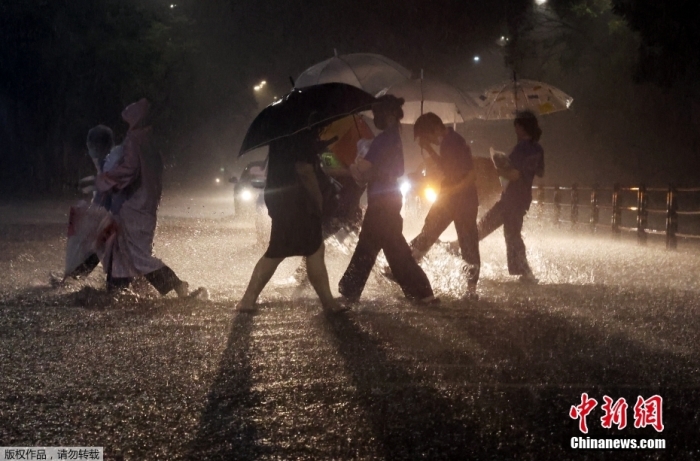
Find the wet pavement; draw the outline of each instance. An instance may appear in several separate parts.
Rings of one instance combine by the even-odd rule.
[[[524,232],[530,260],[542,284],[525,287],[507,276],[502,233],[497,232],[481,244],[483,267],[479,301],[465,301],[458,260],[441,247],[433,250],[423,264],[443,304],[424,308],[405,301],[397,287],[373,274],[361,303],[347,314],[325,315],[311,290],[298,288],[291,278],[299,259],[285,261],[262,296],[257,312],[238,314],[233,309],[260,254],[252,223],[235,219],[224,189],[190,196],[183,192],[166,194],[154,252],[192,285],[209,288],[210,301],[161,298],[142,280],[131,294],[111,295],[104,292],[104,276],[99,268],[87,280],[53,288],[47,273],[62,270],[68,200],[0,203],[0,402],[0,446],[102,446],[113,460],[386,459],[562,460],[573,459],[700,459],[700,310],[700,250],[682,242],[677,253],[667,253],[659,241],[642,248],[629,241],[564,232],[550,233],[529,221]],[[571,450],[571,437],[665,439],[666,450]],[[662,396],[664,431],[634,427],[634,405],[638,396],[647,397]],[[601,428],[603,395],[626,399],[628,424],[623,430]],[[568,412],[584,392],[600,402],[588,417],[589,434],[582,434]],[[327,257],[333,290],[350,258],[340,246],[328,244]],[[414,236],[420,223],[407,223],[406,235]]]

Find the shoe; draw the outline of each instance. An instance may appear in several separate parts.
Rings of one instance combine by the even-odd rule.
[[[57,288],[64,285],[66,282],[66,277],[63,276],[55,272],[50,272],[49,275],[49,283],[53,288]]]
[[[440,299],[434,296],[429,296],[416,301],[420,305],[437,305],[441,303]]]
[[[539,283],[539,281],[534,275],[531,271],[528,271],[524,274],[520,275],[519,280],[522,283],[535,285]]]
[[[174,289],[178,297],[183,298],[188,296],[189,292],[189,285],[186,281],[181,281],[181,283],[177,286]]]
[[[349,304],[352,304],[343,302],[342,297],[340,302],[334,299],[332,303],[322,303],[323,308],[324,312],[331,314],[337,314],[349,311],[351,308]]]
[[[209,300],[209,293],[207,289],[203,287],[200,287],[195,290],[187,295],[189,299],[190,298],[201,300]]]

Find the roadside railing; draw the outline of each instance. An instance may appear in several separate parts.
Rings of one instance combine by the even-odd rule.
[[[678,232],[679,226],[679,217],[690,216],[700,216],[700,187],[682,188],[670,185],[666,188],[647,187],[643,183],[636,187],[626,187],[616,184],[612,188],[582,187],[575,183],[571,187],[549,186],[533,186],[533,203],[536,207],[535,211],[538,218],[545,217],[546,208],[551,208],[551,220],[556,227],[566,223],[576,228],[586,224],[592,232],[597,232],[602,228],[610,228],[612,236],[619,236],[624,232],[636,233],[638,244],[646,244],[648,235],[665,235],[666,249],[677,249],[678,238],[696,239],[700,240],[700,234]],[[649,215],[659,216],[661,225],[654,228],[649,226]],[[600,222],[601,210],[610,214],[610,225]],[[633,219],[636,225],[623,226],[623,217],[627,220]],[[686,204],[683,210],[679,210],[679,196],[683,197],[680,202]],[[657,205],[656,209],[650,206],[650,196]],[[585,193],[590,193],[590,200],[585,200]],[[698,209],[688,209],[693,203]],[[587,208],[589,212],[584,216],[582,212]],[[568,217],[563,213],[568,209]],[[665,197],[665,207],[662,206]]]

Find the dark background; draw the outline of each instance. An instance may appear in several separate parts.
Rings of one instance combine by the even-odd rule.
[[[224,167],[228,172],[235,170],[234,158],[249,122],[272,96],[281,96],[291,88],[288,77],[338,53],[370,52],[383,54],[419,74],[441,79],[466,92],[476,92],[510,77],[514,69],[520,77],[541,80],[558,87],[575,98],[571,110],[541,118],[547,158],[546,183],[630,182],[697,184],[700,161],[700,86],[697,79],[700,39],[693,1],[613,0],[550,0],[542,5],[523,0],[435,1],[407,0],[400,2],[356,0],[325,1],[139,0],[2,0],[0,7],[0,193],[18,195],[54,193],[74,187],[80,177],[92,173],[85,149],[86,130],[100,122],[112,126],[119,141],[126,130],[119,113],[127,104],[145,96],[154,101],[158,112],[156,127],[157,143],[167,163],[167,176],[172,182],[208,181]],[[472,142],[475,155],[486,155],[489,145],[507,151],[515,141],[510,122],[477,122],[466,123],[458,128]],[[252,88],[263,79],[269,84],[257,95]]]

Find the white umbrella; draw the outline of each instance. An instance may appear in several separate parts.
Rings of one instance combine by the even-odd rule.
[[[378,93],[378,97],[385,94],[389,94],[406,99],[403,107],[404,117],[400,123],[413,124],[422,113],[432,112],[439,116],[445,124],[461,123],[478,117],[479,109],[477,105],[455,88],[447,84],[434,80],[421,78],[398,83]]]
[[[517,111],[529,110],[538,115],[543,115],[568,109],[573,102],[573,98],[557,88],[542,82],[527,80],[514,80],[499,84],[484,91],[477,100],[482,109],[480,118],[490,120],[514,119]]]
[[[378,54],[362,53],[347,54],[339,56],[336,51],[335,56],[313,66],[302,72],[294,83],[296,88],[300,88],[323,83],[339,82],[349,84],[360,88],[373,95],[385,88],[410,78],[411,72],[392,60]]]

